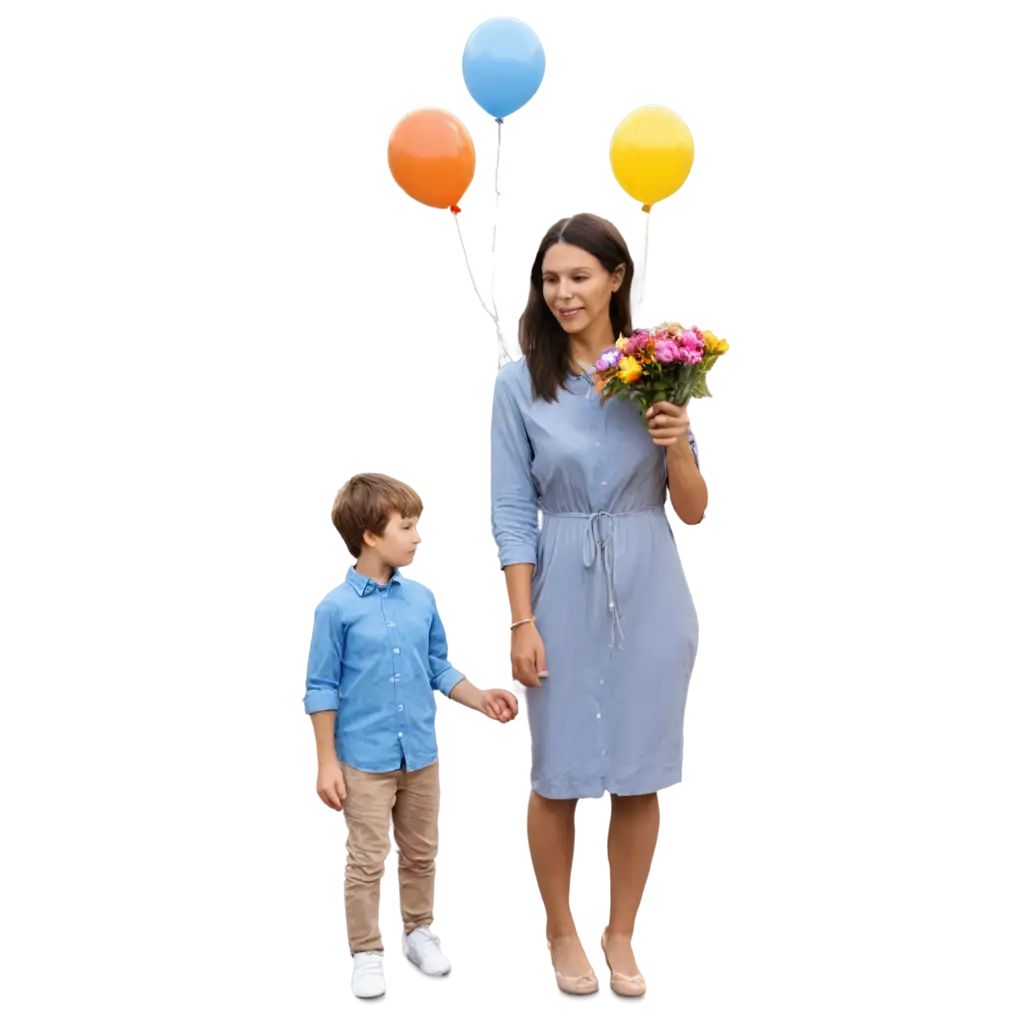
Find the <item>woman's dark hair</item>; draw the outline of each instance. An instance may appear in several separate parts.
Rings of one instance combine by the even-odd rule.
[[[551,402],[556,399],[570,369],[570,351],[568,336],[546,304],[543,293],[542,271],[545,254],[554,244],[563,243],[583,249],[597,259],[607,272],[612,273],[622,265],[625,269],[622,285],[611,295],[610,314],[613,337],[632,334],[630,302],[630,290],[634,274],[634,265],[622,235],[609,221],[592,214],[580,214],[559,221],[550,228],[542,240],[531,271],[529,299],[519,322],[519,342],[531,376],[535,396]]]

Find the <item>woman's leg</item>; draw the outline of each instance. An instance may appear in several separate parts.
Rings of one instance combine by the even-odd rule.
[[[631,946],[634,925],[654,854],[660,822],[660,814],[657,793],[624,797],[613,795],[608,840],[608,852],[611,882],[611,904],[606,946],[608,959],[613,970],[631,976],[639,973]]]
[[[584,976],[593,969],[581,945],[569,905],[570,880],[575,838],[574,820],[576,800],[548,800],[531,791],[528,809],[528,837],[534,870],[547,917],[547,936],[551,943],[553,961],[558,970],[565,976]]]

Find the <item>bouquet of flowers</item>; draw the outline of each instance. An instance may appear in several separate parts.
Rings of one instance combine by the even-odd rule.
[[[597,380],[595,389],[602,392],[602,401],[616,394],[623,394],[630,400],[638,402],[644,414],[656,402],[667,401],[675,405],[685,405],[691,398],[712,397],[706,383],[706,375],[718,358],[730,348],[726,341],[695,327],[684,329],[679,323],[664,323],[655,328],[638,330],[627,338],[620,335],[616,345],[603,353],[596,364]]]

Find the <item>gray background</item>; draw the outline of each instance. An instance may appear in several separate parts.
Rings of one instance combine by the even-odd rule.
[[[381,130],[410,101],[458,101],[452,55],[475,13],[439,12],[2,12],[0,20],[0,665],[3,704],[0,720],[0,1016],[3,1021],[314,1020],[340,1012],[340,919],[331,902],[341,852],[336,826],[309,811],[305,734],[291,714],[308,600],[332,570],[322,519],[327,482],[355,467],[483,471],[484,380],[491,363],[445,224],[406,210],[380,181]],[[989,541],[978,560],[964,541],[931,550],[938,577],[915,585],[939,598],[926,631],[956,620],[959,599],[980,585],[999,623],[1020,622],[1020,549]],[[1011,778],[1019,764],[1013,739],[1021,708],[1002,678],[982,704],[968,699],[969,666],[954,716],[981,715],[972,750],[994,752],[980,782]],[[709,578],[716,615],[759,592],[727,567],[750,564],[735,545]],[[836,544],[801,555],[806,574],[847,571],[863,557]],[[907,713],[935,743],[934,702]],[[900,573],[898,554],[879,569],[885,581]]]

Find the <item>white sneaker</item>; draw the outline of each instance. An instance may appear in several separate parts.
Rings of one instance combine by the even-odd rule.
[[[352,990],[355,996],[362,998],[374,998],[384,995],[386,990],[382,961],[383,953],[375,951],[356,953],[353,958]]]
[[[420,926],[410,933],[403,935],[403,954],[424,973],[430,976],[443,976],[450,972],[451,964],[440,950],[440,939],[425,926]]]

